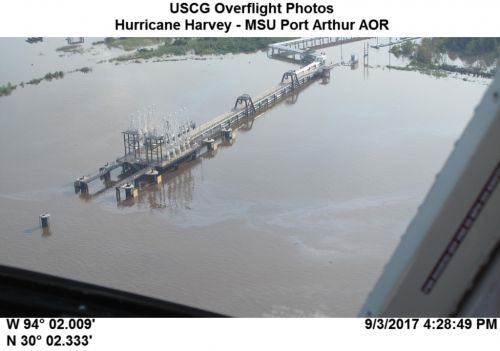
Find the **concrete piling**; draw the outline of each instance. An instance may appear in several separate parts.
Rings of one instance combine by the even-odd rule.
[[[42,229],[43,228],[48,228],[49,224],[50,213],[44,213],[39,216],[39,217]]]
[[[160,175],[158,171],[152,168],[151,170],[144,174],[148,182],[160,184],[162,181],[162,175]]]
[[[136,190],[134,185],[129,183],[126,184],[121,187],[124,189],[125,193],[125,198],[128,199],[135,197],[135,190]]]
[[[87,178],[84,176],[77,178],[74,183],[75,192],[76,192],[80,191],[83,195],[84,194],[88,193],[89,188],[88,190]]]
[[[202,142],[206,145],[208,151],[215,151],[217,148],[217,146],[214,139],[207,139]]]
[[[125,200],[127,200],[138,196],[138,190],[134,185],[130,183],[126,183],[120,187],[116,187],[116,197],[118,202],[122,201],[121,200],[122,190],[125,196]]]
[[[222,130],[222,137],[224,141],[230,141],[233,137],[233,132],[231,128],[227,128]]]

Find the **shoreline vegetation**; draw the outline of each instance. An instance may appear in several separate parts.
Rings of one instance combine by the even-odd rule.
[[[42,77],[32,79],[26,82],[23,81],[17,84],[13,84],[9,82],[5,85],[0,86],[0,97],[10,95],[18,86],[22,88],[26,85],[37,85],[44,81],[49,81],[61,79],[67,74],[75,73],[76,72],[80,72],[86,74],[92,71],[92,68],[88,67],[82,67],[77,69],[65,72],[62,71],[50,72],[46,74]]]
[[[5,85],[0,86],[0,96],[6,96],[11,94],[17,87],[16,85],[13,85],[9,82]]]
[[[82,46],[78,44],[69,44],[71,45],[67,45],[57,48],[56,47],[56,51],[67,53],[84,53],[84,50]]]
[[[162,58],[166,56],[183,56],[189,54],[193,54],[198,56],[213,55],[218,55],[244,53],[250,53],[265,50],[269,44],[280,42],[288,38],[173,38],[106,38],[102,41],[94,42],[93,45],[105,45],[109,48],[119,48],[126,51],[134,51],[109,60],[118,62],[144,60],[158,58]]]
[[[389,52],[397,57],[406,57],[410,62],[405,66],[385,66],[390,69],[413,71],[438,77],[444,77],[452,73],[483,78],[492,78],[495,74],[495,65],[500,64],[500,38],[424,38],[418,43],[409,40],[401,44],[392,46]],[[251,53],[267,49],[269,44],[284,41],[292,38],[148,38],[116,38],[108,37],[103,40],[93,42],[90,49],[85,50],[83,46],[78,44],[71,44],[60,47],[55,50],[64,53],[84,53],[101,44],[109,49],[116,48],[127,53],[106,60],[102,60],[97,63],[112,62],[118,64],[129,61],[138,63],[148,60],[156,62],[165,61],[174,61],[187,59],[206,60],[201,56],[246,53]],[[48,73],[44,76],[16,84],[8,83],[0,86],[0,96],[8,96],[18,87],[23,87],[27,84],[32,85],[37,85],[43,81],[51,81],[55,79],[62,79],[67,74],[76,72],[89,73],[93,69],[89,67],[84,67],[66,72],[58,71]],[[450,60],[455,61],[458,57],[463,64],[458,65],[450,64]],[[181,57],[188,55],[194,55],[198,57],[191,58]]]
[[[92,46],[104,45],[109,49],[114,48],[122,50],[128,53],[106,60],[102,60],[97,63],[112,62],[118,64],[122,62],[131,61],[138,63],[142,60],[157,59],[154,61],[161,61],[180,60],[184,56],[191,54],[198,56],[219,55],[245,53],[251,53],[267,49],[268,45],[274,43],[293,38],[174,38],[114,38],[108,37],[103,40],[93,42]],[[51,72],[42,77],[32,79],[26,82],[21,82],[17,84],[8,83],[0,86],[0,97],[10,95],[16,88],[20,87],[24,88],[25,85],[37,85],[44,81],[51,81],[54,79],[62,79],[67,74],[76,72],[89,73],[93,69],[89,67],[83,67],[78,69],[66,72],[61,71]],[[82,54],[90,50],[79,44],[71,44],[56,48],[57,52],[73,54],[77,53]],[[206,59],[201,57],[193,59]],[[177,56],[181,58],[172,58]]]
[[[388,51],[395,56],[407,58],[410,62],[405,66],[387,66],[387,68],[408,71],[414,71],[439,77],[444,77],[451,73],[482,78],[493,78],[496,70],[495,66],[500,63],[500,38],[423,38],[420,43],[415,43],[411,41],[407,41],[401,44],[394,46]],[[465,65],[451,65],[447,59],[454,61],[458,58]]]

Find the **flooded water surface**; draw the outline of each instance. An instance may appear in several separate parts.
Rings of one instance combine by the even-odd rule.
[[[85,54],[55,52],[56,48],[65,45],[63,38],[50,38],[32,46],[21,39],[0,39],[0,84],[24,82],[56,70],[70,71],[87,65],[93,69],[89,74],[74,72],[61,79],[18,88],[8,96],[0,97],[0,139],[1,153],[0,184],[0,263],[126,290],[236,316],[355,316],[397,244],[487,87],[484,82],[474,82],[453,78],[437,78],[413,72],[390,70],[384,66],[398,62],[386,49],[370,50],[370,68],[335,67],[328,83],[319,80],[236,131],[234,143],[220,148],[213,157],[195,160],[164,176],[163,183],[142,189],[135,200],[118,205],[112,189],[89,199],[74,194],[73,179],[123,155],[122,131],[128,127],[131,113],[154,104],[157,110],[166,114],[181,110],[199,124],[231,109],[238,94],[256,95],[279,83],[284,72],[299,66],[267,58],[264,52],[165,62],[98,63],[115,55],[117,51],[85,44]],[[42,233],[38,223],[38,214],[47,211],[51,214],[50,233]],[[343,45],[343,56],[355,53],[362,57],[364,41]],[[328,61],[341,61],[340,47],[324,49]]]

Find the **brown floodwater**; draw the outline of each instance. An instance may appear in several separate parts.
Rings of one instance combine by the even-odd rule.
[[[65,44],[63,38],[50,38],[39,44],[28,45],[22,38],[0,38],[0,85],[30,80],[57,70],[67,71],[86,66],[93,67],[91,74],[69,73],[62,79],[17,89],[9,96],[0,97],[0,264],[20,267],[134,292],[237,316],[355,316],[382,270],[484,92],[487,81],[465,81],[454,77],[438,78],[414,72],[389,70],[384,66],[404,63],[388,54],[388,48],[370,51],[370,69],[336,67],[328,84],[318,81],[237,131],[233,144],[220,148],[213,157],[199,159],[166,176],[163,183],[143,189],[136,200],[118,206],[113,189],[87,200],[74,193],[73,180],[124,154],[121,131],[128,127],[131,114],[151,104],[166,115],[180,110],[199,124],[231,109],[237,96],[244,93],[255,95],[279,83],[282,74],[296,65],[270,59],[263,53],[217,56],[202,60],[116,64],[100,61],[120,54],[118,49],[92,48],[90,39],[83,54],[62,54],[54,49]],[[38,224],[38,214],[47,211],[52,215],[50,233],[43,233]],[[344,60],[353,52],[362,57],[364,41],[342,46]],[[330,61],[340,61],[340,47],[324,49]]]

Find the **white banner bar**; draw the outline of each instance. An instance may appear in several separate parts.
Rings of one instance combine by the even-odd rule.
[[[50,318],[37,319],[5,319],[0,319],[0,349],[5,350],[117,350],[231,350],[253,351],[258,350],[351,350],[430,350],[471,350],[493,347],[498,344],[498,319],[439,318],[339,319],[167,319],[91,319]]]
[[[78,1],[56,0],[3,0],[0,15],[0,36],[92,36],[211,37],[223,36],[238,37],[255,37],[344,36],[370,37],[377,36],[391,37],[410,36],[464,36],[487,37],[500,36],[499,14],[500,2],[489,0],[449,0],[417,1],[387,0],[275,0],[271,1],[213,0],[198,1],[118,0],[96,0]]]

